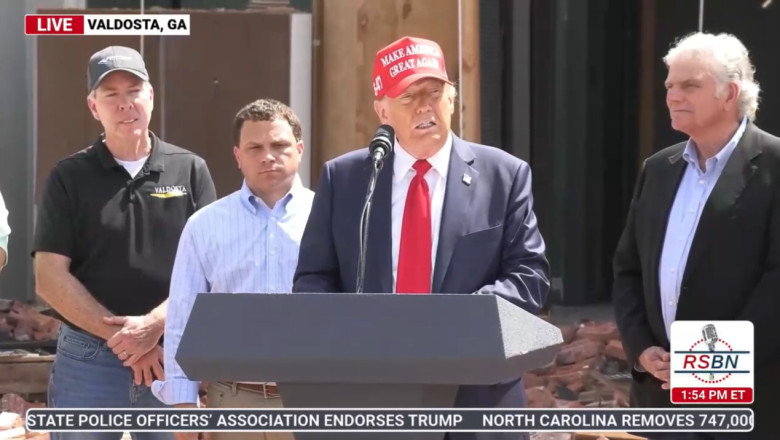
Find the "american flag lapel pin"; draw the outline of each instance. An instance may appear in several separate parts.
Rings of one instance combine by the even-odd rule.
[[[470,186],[472,179],[470,175],[466,174],[465,173],[462,177],[462,181],[465,185]]]

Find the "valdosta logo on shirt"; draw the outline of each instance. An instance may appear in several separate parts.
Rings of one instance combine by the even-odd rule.
[[[188,194],[186,186],[182,185],[176,185],[172,186],[158,186],[154,187],[154,192],[150,194],[151,197],[166,199],[166,198],[181,197]]]

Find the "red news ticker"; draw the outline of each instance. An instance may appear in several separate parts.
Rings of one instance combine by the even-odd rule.
[[[25,18],[25,34],[30,35],[68,35],[66,34],[79,35],[84,34],[84,15],[27,15]]]
[[[671,399],[673,403],[725,403],[729,404],[742,403],[751,403],[753,400],[753,388],[690,388],[676,387],[671,389]]]

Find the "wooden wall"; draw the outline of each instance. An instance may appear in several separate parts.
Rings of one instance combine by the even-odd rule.
[[[144,56],[155,94],[155,104],[150,129],[166,141],[193,151],[205,159],[216,185],[218,196],[227,195],[240,187],[242,178],[232,153],[232,123],[237,110],[258,97],[273,98],[289,103],[291,96],[291,49],[290,44],[291,14],[238,11],[188,11],[191,21],[191,35],[186,37],[165,37],[147,36],[144,40]],[[59,160],[86,147],[98,138],[103,128],[92,117],[87,108],[86,69],[90,54],[108,45],[125,45],[139,50],[139,37],[115,36],[61,37],[57,36],[40,36],[37,40],[37,142],[36,191],[38,198],[50,171]],[[68,13],[106,13],[110,11],[94,11],[68,10]],[[40,13],[63,13],[60,9]],[[138,13],[126,10],[121,13]]]
[[[459,97],[453,121],[453,132],[467,140],[480,142],[479,71],[479,0],[313,0],[312,138],[308,148],[311,154],[311,185],[314,189],[323,162],[345,152],[366,146],[378,124],[373,108],[371,77],[375,52],[406,34],[436,40],[444,52],[449,76],[459,88]],[[146,62],[155,88],[155,108],[151,128],[165,139],[201,154],[208,161],[220,196],[229,193],[240,184],[240,174],[233,163],[230,141],[230,123],[239,107],[257,97],[271,97],[288,102],[290,97],[290,24],[286,13],[190,11],[192,31],[190,37],[146,37],[144,41]],[[36,188],[38,193],[49,171],[58,160],[89,145],[101,130],[99,124],[91,118],[85,104],[86,61],[91,53],[109,44],[121,44],[138,48],[139,37],[67,37],[38,37],[37,101],[38,137]],[[137,13],[126,10],[109,12]],[[462,32],[459,36],[459,15]]]
[[[460,86],[459,105],[453,120],[453,132],[469,140],[479,142],[479,21],[478,0],[313,0],[315,46],[314,51],[314,139],[312,181],[316,182],[320,163],[344,153],[365,146],[374,134],[378,121],[373,109],[373,94],[371,78],[375,53],[384,46],[406,35],[436,40],[444,52],[449,77]],[[463,32],[459,37],[459,5]],[[459,61],[462,56],[462,78]],[[462,119],[463,125],[462,134],[460,128]]]

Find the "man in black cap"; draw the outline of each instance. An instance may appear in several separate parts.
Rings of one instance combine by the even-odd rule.
[[[60,161],[49,174],[39,206],[33,250],[37,292],[60,316],[64,323],[60,330],[57,353],[52,371],[48,396],[50,407],[65,408],[93,407],[120,408],[163,407],[148,389],[154,379],[163,377],[162,366],[163,352],[159,344],[163,333],[170,276],[180,233],[190,215],[216,199],[216,191],[205,161],[191,152],[162,141],[148,129],[153,109],[153,90],[141,55],[133,49],[114,46],[98,51],[89,59],[87,104],[94,118],[102,124],[104,132],[91,146]],[[123,433],[51,433],[52,439],[120,439]],[[133,433],[133,439],[172,439],[172,433]]]

